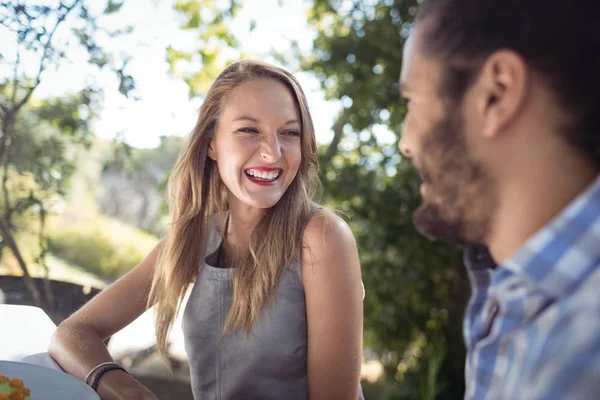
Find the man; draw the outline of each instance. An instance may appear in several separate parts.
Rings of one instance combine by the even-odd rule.
[[[400,84],[408,108],[399,149],[411,159],[423,178],[421,189],[423,203],[413,216],[416,227],[425,235],[467,245],[465,258],[473,290],[463,326],[468,350],[466,373],[466,399],[600,399],[600,8],[595,0],[422,0],[414,31],[405,46]]]

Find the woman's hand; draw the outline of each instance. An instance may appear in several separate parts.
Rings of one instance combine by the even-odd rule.
[[[159,400],[156,396],[145,387],[140,384],[141,388],[137,389],[129,388],[123,391],[120,395],[119,400]]]

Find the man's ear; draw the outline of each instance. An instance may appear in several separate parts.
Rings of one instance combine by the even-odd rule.
[[[520,55],[513,51],[507,50],[499,50],[488,57],[483,66],[479,75],[477,85],[477,108],[483,119],[483,136],[490,138],[500,135],[515,119],[521,111],[528,93],[530,76],[527,64]]]

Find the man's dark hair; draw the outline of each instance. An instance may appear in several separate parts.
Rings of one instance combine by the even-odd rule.
[[[600,166],[600,0],[422,0],[416,22],[432,16],[425,35],[425,52],[444,63],[445,74],[442,89],[445,95],[452,99],[460,99],[476,76],[487,57],[497,50],[510,49],[519,54],[529,66],[541,74],[554,92],[559,105],[569,113],[572,121],[564,130],[567,140],[582,150]]]

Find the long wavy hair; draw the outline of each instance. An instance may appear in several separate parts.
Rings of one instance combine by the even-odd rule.
[[[215,229],[215,219],[219,222],[217,227],[224,238],[224,215],[229,208],[225,187],[218,173],[216,163],[207,156],[209,145],[215,134],[226,96],[239,85],[250,80],[264,78],[272,79],[286,85],[295,100],[301,118],[301,162],[297,175],[277,204],[266,210],[251,235],[248,255],[236,265],[233,287],[233,303],[228,315],[223,333],[236,330],[242,330],[248,333],[262,310],[271,300],[286,265],[296,261],[302,247],[302,229],[309,219],[312,199],[318,184],[318,159],[314,128],[305,96],[297,80],[288,71],[259,61],[242,60],[229,65],[218,77],[208,92],[199,112],[197,123],[181,153],[169,180],[169,196],[171,219],[169,231],[161,246],[148,299],[148,306],[155,306],[155,326],[158,349],[168,363],[167,338],[183,298],[189,286],[196,278],[206,252],[211,229]]]

